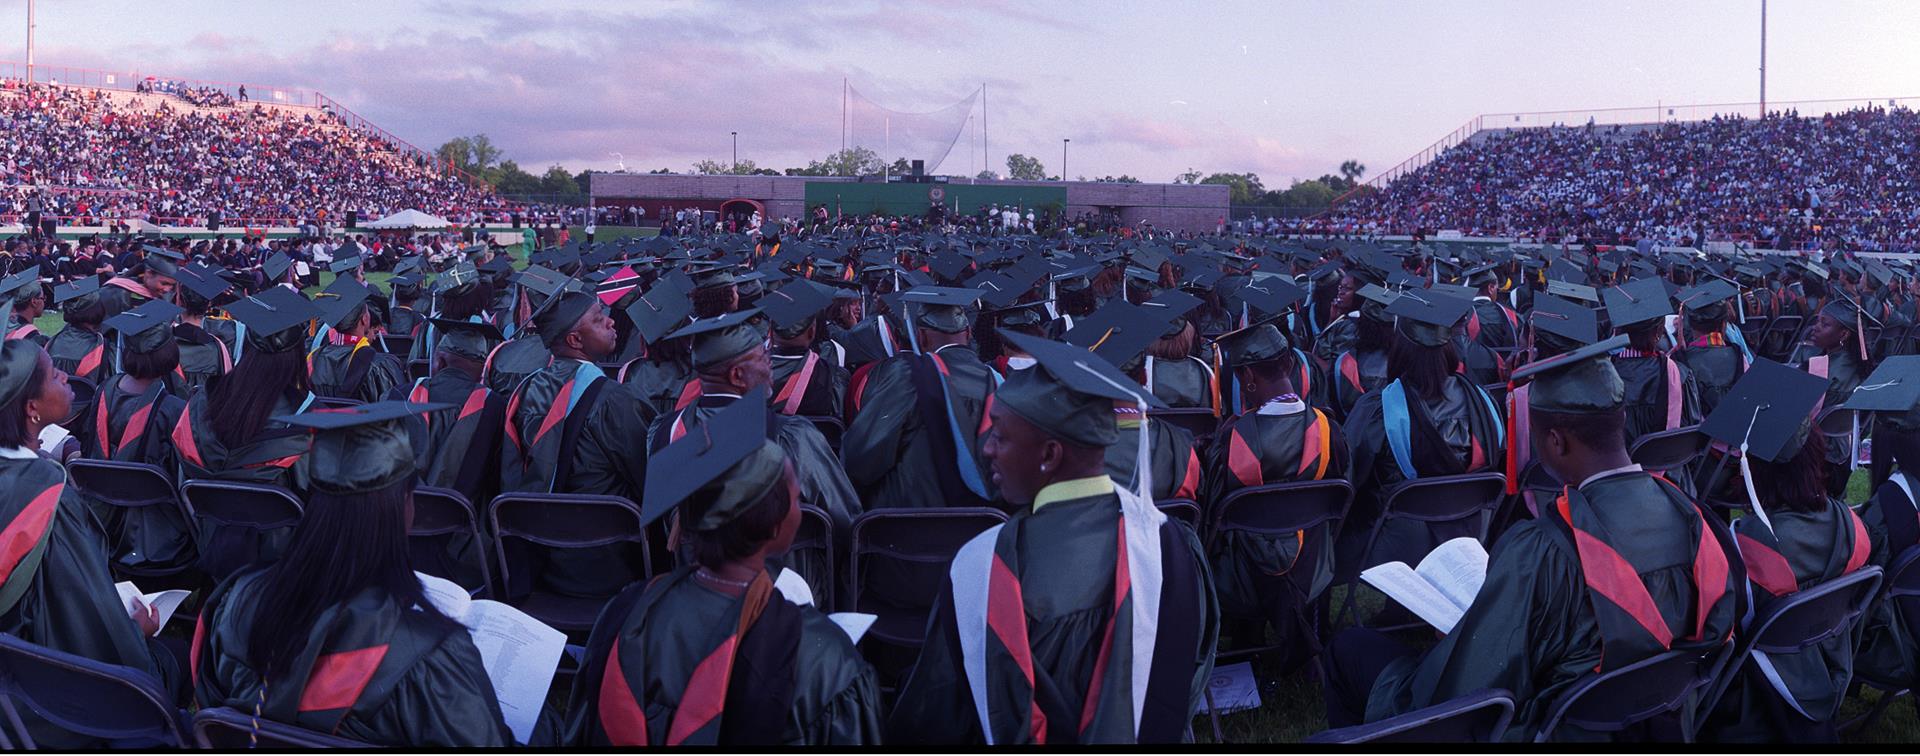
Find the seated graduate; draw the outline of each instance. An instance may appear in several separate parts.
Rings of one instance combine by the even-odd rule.
[[[105,282],[100,291],[101,302],[105,308],[104,318],[109,318],[151,300],[170,299],[177,282],[178,264],[185,259],[180,253],[160,247],[145,244],[139,262],[129,268],[126,275],[114,276]]]
[[[101,662],[131,667],[155,675],[166,690],[178,689],[178,659],[150,636],[157,628],[154,618],[144,613],[131,617],[117,596],[109,566],[110,550],[98,523],[67,483],[62,466],[38,451],[40,431],[55,418],[69,414],[73,395],[65,374],[53,365],[50,357],[31,340],[17,339],[0,343],[0,480],[5,481],[0,513],[8,537],[21,551],[0,570],[0,631],[27,641]],[[43,748],[103,748],[108,744],[53,729],[23,707],[22,714],[36,742]]]
[[[676,531],[692,560],[651,581],[630,586],[600,614],[573,688],[566,743],[586,747],[661,745],[756,746],[784,745],[869,746],[880,742],[880,702],[874,673],[845,632],[811,604],[811,597],[788,595],[769,566],[791,547],[800,523],[799,489],[792,462],[770,436],[764,388],[716,412],[697,429],[654,454],[642,518],[652,521],[673,511]]]
[[[238,353],[233,350],[237,333],[234,320],[208,317],[212,303],[232,288],[232,284],[213,269],[194,264],[182,268],[179,275],[178,302],[183,311],[174,332],[178,345],[180,374],[189,390],[203,387],[213,379],[231,370]]]
[[[1738,380],[1754,360],[1739,329],[1730,323],[1739,290],[1725,280],[1713,279],[1677,293],[1676,298],[1683,311],[1690,337],[1673,356],[1692,372],[1699,396],[1701,416],[1710,415],[1719,401]]]
[[[1120,436],[1112,410],[1115,399],[1157,404],[1145,389],[1083,349],[1002,331],[1039,364],[1017,372],[994,394],[993,421],[984,449],[1003,499],[1019,507],[1008,523],[986,530],[958,551],[929,619],[927,637],[888,723],[888,743],[942,744],[1172,743],[1183,740],[1212,670],[1218,618],[1212,585],[1197,536],[1135,493],[1118,487],[1106,472],[1105,449]]]
[[[1631,345],[1614,356],[1615,365],[1626,387],[1626,417],[1625,439],[1629,446],[1643,436],[1699,423],[1702,417],[1698,395],[1691,370],[1670,354],[1672,347],[1663,323],[1673,311],[1663,280],[1656,278],[1642,278],[1602,289],[1602,294],[1610,321],[1615,331],[1629,337]]]
[[[841,446],[848,477],[866,508],[902,508],[983,505],[994,497],[978,455],[990,396],[1001,378],[983,361],[972,345],[973,306],[982,293],[973,289],[919,286],[897,297],[894,303],[908,319],[912,330],[904,349],[871,362],[853,382],[849,423]]]
[[[1920,471],[1920,356],[1900,355],[1888,357],[1849,399],[1845,408],[1872,414],[1872,449],[1876,472],[1881,471],[1890,457],[1893,468],[1857,511],[1871,542],[1870,562],[1889,571],[1884,578],[1891,581],[1893,566],[1920,542],[1920,496],[1914,492],[1920,485],[1912,471]],[[1916,660],[1916,636],[1892,601],[1877,601],[1870,615],[1856,659],[1856,669],[1861,676],[1876,681],[1904,684],[1920,675],[1920,660]]]
[[[1354,295],[1360,304],[1356,317],[1343,319],[1352,323],[1347,328],[1350,348],[1338,354],[1334,361],[1334,409],[1342,419],[1350,414],[1362,395],[1376,390],[1388,382],[1388,353],[1394,341],[1393,318],[1386,310],[1400,294],[1369,283]]]
[[[1106,447],[1107,473],[1119,485],[1130,487],[1137,485],[1142,441],[1146,438],[1151,487],[1145,493],[1156,501],[1168,499],[1196,499],[1203,488],[1203,469],[1191,432],[1172,422],[1143,423],[1142,407],[1130,400],[1115,400],[1113,409],[1119,432],[1115,441]],[[1146,366],[1151,359],[1146,352],[1173,319],[1168,311],[1115,301],[1083,321],[1082,328],[1095,328],[1098,332],[1081,338],[1094,345],[1092,351],[1136,383],[1147,384]],[[1080,331],[1069,334],[1069,339],[1076,338]]]
[[[117,359],[125,372],[111,378],[96,391],[90,431],[85,434],[84,454],[87,458],[150,464],[168,472],[176,469],[177,457],[169,435],[187,404],[170,390],[169,379],[174,377],[180,355],[172,320],[182,309],[167,301],[155,300],[126,311],[104,324],[116,334]],[[114,560],[151,569],[183,566],[194,560],[193,527],[176,507],[157,506],[131,508],[110,506],[90,500],[111,541]]]
[[[41,282],[39,273],[42,267],[36,264],[12,274],[0,282],[0,297],[12,303],[5,335],[5,339],[27,339],[43,347],[48,343],[49,338],[38,330],[35,321],[47,308],[46,289]]]
[[[492,322],[508,340],[498,346],[486,362],[483,379],[490,389],[503,395],[511,393],[530,375],[552,365],[556,359],[548,346],[531,327],[533,315],[550,299],[564,289],[589,290],[586,286],[556,271],[534,265],[525,271],[511,275],[502,290],[516,302],[510,311],[501,315],[485,313],[465,317],[469,322]],[[495,258],[494,265],[504,265],[504,258]]]
[[[1253,486],[1308,480],[1344,479],[1348,473],[1348,448],[1340,428],[1323,410],[1307,405],[1297,393],[1291,378],[1298,374],[1296,361],[1304,357],[1273,324],[1265,323],[1218,336],[1216,344],[1248,404],[1246,410],[1225,420],[1206,452],[1209,501],[1217,504],[1234,491]],[[1308,603],[1318,598],[1333,580],[1333,533],[1330,529],[1317,547],[1318,563],[1299,563],[1305,544],[1294,534],[1274,535],[1221,531],[1210,556],[1223,615],[1250,620],[1257,637],[1264,638],[1264,625],[1271,623],[1289,654],[1308,650],[1295,644],[1296,612],[1303,608],[1289,582]]]
[[[45,346],[61,371],[97,384],[113,373],[115,368],[110,364],[101,327],[106,312],[99,298],[100,285],[97,278],[86,277],[58,287],[55,292],[55,302],[61,309],[65,325]]]
[[[1584,675],[1617,669],[1671,648],[1712,649],[1726,642],[1736,620],[1738,587],[1723,546],[1698,507],[1676,488],[1633,465],[1622,441],[1624,386],[1606,353],[1628,343],[1617,337],[1516,369],[1513,381],[1531,381],[1532,439],[1539,461],[1565,485],[1560,497],[1537,518],[1516,524],[1493,548],[1484,584],[1466,613],[1439,644],[1420,654],[1375,630],[1354,627],[1336,636],[1328,652],[1327,719],[1334,728],[1386,718],[1491,687],[1511,691],[1517,706],[1508,738],[1527,741],[1538,731],[1556,698]]]
[[[780,288],[767,292],[758,302],[771,319],[770,344],[771,375],[775,408],[787,415],[822,416],[845,420],[844,404],[851,374],[835,360],[844,356],[825,336],[826,329],[819,313],[833,302],[833,292],[826,287],[803,279],[793,279]],[[828,347],[825,354],[817,347],[823,343]]]
[[[692,404],[700,396],[699,381],[692,365],[690,344],[687,340],[666,338],[668,334],[678,329],[692,313],[691,298],[679,282],[681,277],[663,276],[624,310],[634,326],[628,340],[640,342],[640,354],[622,366],[618,380],[632,388],[660,415]]]
[[[371,402],[379,400],[405,381],[406,370],[399,357],[380,351],[371,341],[375,334],[371,306],[372,290],[356,279],[343,276],[315,297],[314,304],[321,309],[320,330],[308,355],[310,378],[316,395]]]
[[[1796,347],[1787,364],[1819,377],[1830,379],[1823,407],[1839,406],[1847,400],[1866,375],[1868,368],[1868,353],[1863,334],[1871,319],[1862,313],[1857,304],[1836,291],[1819,310],[1804,331],[1804,341]],[[1828,465],[1852,469],[1852,439],[1843,434],[1825,438]],[[1829,476],[1829,493],[1837,497],[1844,494],[1848,476]]]
[[[1387,310],[1395,319],[1395,339],[1388,352],[1389,383],[1361,397],[1343,425],[1352,455],[1355,498],[1344,525],[1338,551],[1343,574],[1350,563],[1357,565],[1371,530],[1381,518],[1389,489],[1412,479],[1496,470],[1505,457],[1503,419],[1488,393],[1458,372],[1459,362],[1452,340],[1453,327],[1471,310],[1467,300],[1424,292],[1406,291]],[[1423,554],[1452,537],[1468,534],[1404,519],[1387,523],[1372,554],[1374,563]]]
[[[383,746],[408,748],[502,746],[513,744],[482,659],[467,630],[437,609],[425,593],[409,559],[407,535],[416,469],[402,421],[409,415],[441,408],[395,401],[279,417],[275,420],[313,430],[314,487],[301,520],[279,561],[235,574],[209,595],[195,630],[193,676],[196,700],[203,707],[226,706],[267,719]]]

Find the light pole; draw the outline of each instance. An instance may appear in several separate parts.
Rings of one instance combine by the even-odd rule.
[[[26,82],[29,86],[33,82],[35,21],[35,5],[34,0],[28,0],[26,62]]]
[[[1067,145],[1071,142],[1070,138],[1063,138],[1062,159],[1061,165],[1062,169],[1061,179],[1064,183],[1067,179]]]
[[[737,131],[732,131],[730,134],[732,138],[732,170],[737,172],[737,166],[738,162],[737,153]]]

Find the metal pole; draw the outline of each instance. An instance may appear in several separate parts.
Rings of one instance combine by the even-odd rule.
[[[33,75],[35,44],[35,0],[28,0],[26,62],[26,83],[30,85],[33,81]]]
[[[1760,109],[1760,117],[1764,118],[1767,112],[1766,103],[1766,46],[1767,0],[1761,0],[1761,16],[1760,63],[1759,67],[1760,81],[1759,91]]]
[[[737,151],[737,131],[732,131],[730,134],[732,138],[732,170],[737,173],[738,164]]]
[[[1061,178],[1064,183],[1067,179],[1067,146],[1070,142],[1070,138],[1063,138],[1062,161],[1061,165],[1062,169]]]
[[[843,111],[842,140],[842,153],[847,149],[848,121],[849,114],[848,105],[848,80],[843,76]]]
[[[981,93],[981,121],[982,155],[983,170],[991,170],[991,164],[987,129],[986,106],[986,86],[983,82]]]

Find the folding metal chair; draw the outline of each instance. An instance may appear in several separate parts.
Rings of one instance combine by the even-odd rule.
[[[52,735],[48,727],[74,735],[106,741],[112,748],[186,748],[184,720],[159,680],[144,670],[99,662],[70,653],[40,646],[7,634],[0,634],[0,709],[11,732],[0,746],[36,750],[39,746],[20,710],[21,704],[37,718],[30,728],[41,733],[42,738]],[[46,744],[52,747],[80,747],[74,745]]]
[[[1776,599],[1751,623],[1722,674],[1718,675],[1700,711],[1710,714],[1738,677],[1741,668],[1751,661],[1755,651],[1769,656],[1783,657],[1802,652],[1842,633],[1859,633],[1881,582],[1881,568],[1869,565],[1848,574]],[[1831,717],[1835,712],[1809,712]]]
[[[492,595],[583,642],[603,606],[617,594],[617,589],[601,596],[569,596],[540,590],[537,585],[535,549],[577,551],[596,549],[638,573],[638,580],[651,578],[651,554],[639,507],[624,497],[586,494],[508,493],[496,497],[489,508],[497,565]]]
[[[1634,442],[1629,453],[1633,461],[1649,472],[1668,472],[1689,467],[1704,454],[1708,440],[1699,430],[1698,424],[1643,435]]]
[[[213,532],[201,542],[200,569],[216,581],[222,580],[239,569],[253,563],[275,561],[303,516],[302,502],[286,489],[271,485],[204,479],[184,481],[181,494],[194,518]]]
[[[1802,316],[1792,315],[1780,315],[1770,319],[1760,341],[1755,342],[1759,355],[1775,361],[1784,361],[1792,352],[1803,321]]]
[[[195,742],[199,748],[212,750],[275,749],[370,748],[377,745],[265,719],[255,719],[251,714],[224,707],[201,709],[193,718],[191,724]]]
[[[378,340],[379,350],[385,353],[397,356],[404,360],[410,356],[414,343],[414,337],[391,334],[382,334]]]
[[[1218,553],[1221,540],[1236,534],[1267,537],[1284,537],[1301,534],[1292,569],[1280,579],[1295,609],[1294,622],[1317,669],[1322,649],[1320,626],[1324,608],[1325,592],[1314,595],[1314,575],[1324,563],[1329,584],[1333,579],[1331,543],[1346,516],[1353,497],[1352,485],[1343,479],[1268,484],[1235,490],[1216,503],[1209,518],[1213,525],[1208,544],[1208,553]],[[1274,650],[1280,647],[1259,643],[1219,651],[1216,665]]]
[[[143,510],[174,521],[185,539],[178,559],[159,563],[146,558],[150,551],[144,551],[123,532],[108,532],[108,539],[113,549],[109,564],[117,577],[165,578],[194,569],[198,556],[192,538],[193,516],[177,493],[169,476],[158,466],[143,463],[77,458],[67,465],[70,480],[79,492],[128,516]],[[102,523],[112,530],[111,523]]]
[[[1700,650],[1679,649],[1664,652],[1606,673],[1585,675],[1555,701],[1546,720],[1534,736],[1534,742],[1552,742],[1564,726],[1588,732],[1620,733],[1665,715],[1682,712],[1687,703],[1713,680],[1710,654]],[[1679,742],[1693,742],[1695,726],[1686,716],[1677,716],[1668,725],[1676,731]],[[1661,736],[1652,739],[1669,740],[1674,738]]]
[[[831,519],[826,512],[812,505],[802,505],[798,532],[787,555],[787,566],[804,578],[813,592],[816,606],[823,612],[833,612],[838,605],[836,596],[838,589],[836,565],[838,551],[835,547],[835,535]]]
[[[1219,419],[1210,408],[1173,408],[1171,409],[1153,409],[1148,412],[1150,420],[1156,422],[1170,422],[1190,432],[1194,438],[1197,446],[1203,444],[1203,440],[1211,438],[1217,430]]]
[[[1920,622],[1920,546],[1914,546],[1901,553],[1886,573],[1878,602],[1887,602],[1900,616],[1906,628],[1920,627],[1916,622]],[[1854,675],[1855,684],[1876,689],[1882,694],[1868,712],[1842,725],[1841,731],[1857,731],[1871,728],[1886,709],[1896,698],[1910,694],[1909,686],[1911,681],[1882,678],[1874,673],[1878,671],[1856,665]],[[1920,698],[1915,698],[1916,711],[1920,713]]]
[[[407,361],[407,371],[409,379],[416,379],[428,377],[431,372],[431,363],[426,359],[415,359]]]
[[[1204,537],[1205,532],[1204,527],[1205,522],[1202,509],[1198,502],[1192,499],[1180,498],[1157,499],[1154,504],[1163,513],[1172,518],[1186,523],[1195,533]]]
[[[1511,693],[1498,689],[1483,689],[1445,702],[1371,723],[1323,731],[1308,737],[1304,742],[1312,744],[1411,743],[1488,743],[1501,741],[1511,720],[1514,706]]]
[[[802,416],[808,421],[822,434],[828,445],[837,455],[841,448],[841,443],[846,429],[844,424],[840,419],[828,416]]]
[[[472,505],[459,491],[439,487],[417,486],[413,493],[413,516],[408,535],[413,567],[420,572],[454,581],[476,595],[482,595],[491,587],[492,575],[488,564],[491,551]]]
[[[1485,545],[1495,512],[1503,502],[1506,478],[1498,473],[1485,472],[1417,479],[1405,482],[1388,492],[1379,521],[1373,524],[1358,564],[1352,567],[1351,584],[1339,616],[1350,617],[1355,596],[1360,585],[1359,572],[1375,565],[1397,560],[1416,565],[1434,546],[1456,537],[1472,537]],[[1376,554],[1381,534],[1396,520],[1421,523],[1427,532],[1427,545],[1416,553]]]
[[[940,592],[950,562],[959,549],[979,533],[1006,521],[1006,515],[993,508],[875,509],[858,516],[852,525],[845,604],[856,611],[879,616],[866,637],[884,644],[911,649],[919,647],[924,637],[928,613]]]

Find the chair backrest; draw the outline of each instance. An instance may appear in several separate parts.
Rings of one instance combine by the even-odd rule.
[[[1492,399],[1496,406],[1505,408],[1508,388],[1506,383],[1492,383],[1480,386],[1488,395]]]
[[[407,362],[407,373],[410,379],[416,379],[428,377],[431,371],[431,363],[425,359],[414,359]]]
[[[1314,744],[1498,742],[1502,739],[1512,717],[1514,703],[1508,690],[1479,690],[1438,704],[1366,724],[1323,731],[1307,738],[1305,742]]]
[[[1212,437],[1218,427],[1219,419],[1211,409],[1202,408],[1149,409],[1149,418],[1153,421],[1161,421],[1170,422],[1189,431],[1196,440]]]
[[[1901,615],[1907,627],[1920,627],[1920,603],[1920,546],[1911,546],[1897,556],[1893,564],[1884,574],[1884,596]]]
[[[1854,572],[1784,596],[1766,608],[1753,624],[1754,630],[1748,634],[1752,648],[1770,654],[1789,654],[1808,648],[1836,635],[1851,630],[1864,620],[1867,610],[1876,594],[1882,577],[1880,567],[1865,566]]]
[[[1198,534],[1204,535],[1203,525],[1204,521],[1202,507],[1193,499],[1180,498],[1156,499],[1155,506],[1163,513],[1172,518],[1184,522]]]
[[[1761,341],[1757,346],[1761,356],[1784,359],[1792,349],[1795,335],[1799,332],[1802,320],[1802,316],[1792,315],[1781,315],[1773,318],[1769,323]]]
[[[413,546],[415,568],[423,572],[453,580],[470,589],[491,587],[490,552],[472,504],[458,491],[439,487],[417,486],[413,493],[413,515],[408,534]],[[449,552],[449,538],[464,536],[470,539],[472,559],[461,560],[470,564],[454,565],[456,557]],[[457,567],[469,567],[478,572],[479,585],[468,585],[459,578]]]
[[[1854,411],[1843,407],[1826,407],[1821,412],[1817,422],[1817,427],[1822,434],[1831,437],[1849,437],[1853,430]]]
[[[585,549],[621,543],[637,543],[641,551],[640,563],[651,569],[652,559],[639,506],[624,497],[605,495],[536,493],[506,493],[496,497],[489,508],[488,517],[495,537],[493,541],[498,561],[493,589],[496,599],[515,595],[506,588],[514,584],[515,576],[527,577],[526,553],[514,541],[552,549]]]
[[[848,581],[843,608],[881,615],[882,619],[907,618],[899,623],[917,629],[896,634],[890,639],[915,645],[924,629],[924,618],[940,591],[944,575],[957,551],[979,533],[1006,521],[1006,515],[997,509],[980,507],[875,509],[858,516],[852,525]],[[888,628],[876,627],[883,638],[894,622],[887,622]]]
[[[196,479],[185,481],[181,487],[181,493],[196,518],[210,520],[219,524],[253,530],[267,530],[298,525],[303,515],[302,502],[286,489],[271,485],[219,480]]]
[[[1710,654],[1699,650],[1678,649],[1665,652],[1602,674],[1588,674],[1579,679],[1554,702],[1544,723],[1535,735],[1535,742],[1551,741],[1561,726],[1572,726],[1589,732],[1617,732],[1667,713],[1680,711],[1697,691],[1710,682]],[[1683,739],[1691,739],[1691,727],[1683,726]]]
[[[171,478],[158,466],[143,463],[77,458],[68,463],[67,470],[74,485],[80,492],[111,506],[133,508],[164,504],[176,504],[178,501]]]
[[[835,534],[831,518],[823,509],[810,505],[802,505],[800,512],[799,528],[787,556],[788,566],[805,579],[813,591],[816,605],[822,612],[833,612],[837,606],[836,595],[839,587],[835,567],[838,555],[835,546]]]
[[[1486,472],[1416,479],[1402,483],[1388,492],[1380,521],[1374,525],[1358,567],[1362,569],[1384,562],[1398,560],[1414,564],[1426,554],[1424,548],[1418,553],[1378,554],[1374,549],[1389,520],[1400,519],[1424,523],[1431,536],[1429,548],[1456,537],[1469,536],[1485,543],[1495,514],[1502,503],[1505,492],[1505,480],[1502,474]]]
[[[808,421],[821,433],[830,448],[838,454],[841,447],[841,441],[845,431],[845,425],[840,419],[828,416],[802,416]]]
[[[1323,526],[1335,529],[1344,518],[1353,496],[1352,484],[1340,479],[1267,484],[1237,489],[1215,504],[1210,519],[1216,533],[1235,531],[1272,535],[1282,535]]]
[[[384,334],[379,337],[379,347],[382,352],[398,356],[404,360],[410,355],[414,342],[414,337],[389,334]]]
[[[202,749],[237,750],[253,748],[274,749],[371,748],[372,744],[265,719],[254,719],[250,714],[224,707],[201,709],[191,720],[195,743]]]
[[[8,634],[0,634],[0,705],[7,709],[7,720],[17,724],[15,704],[22,704],[48,723],[67,732],[110,741],[120,747],[186,748],[181,714],[158,679],[143,670],[103,663],[65,652],[43,647]],[[30,734],[21,728],[12,736],[29,749],[34,747]]]
[[[1646,434],[1635,441],[1629,453],[1633,461],[1649,471],[1666,471],[1676,469],[1692,463],[1704,452],[1708,439],[1699,432],[1699,425],[1690,425],[1678,428]]]

